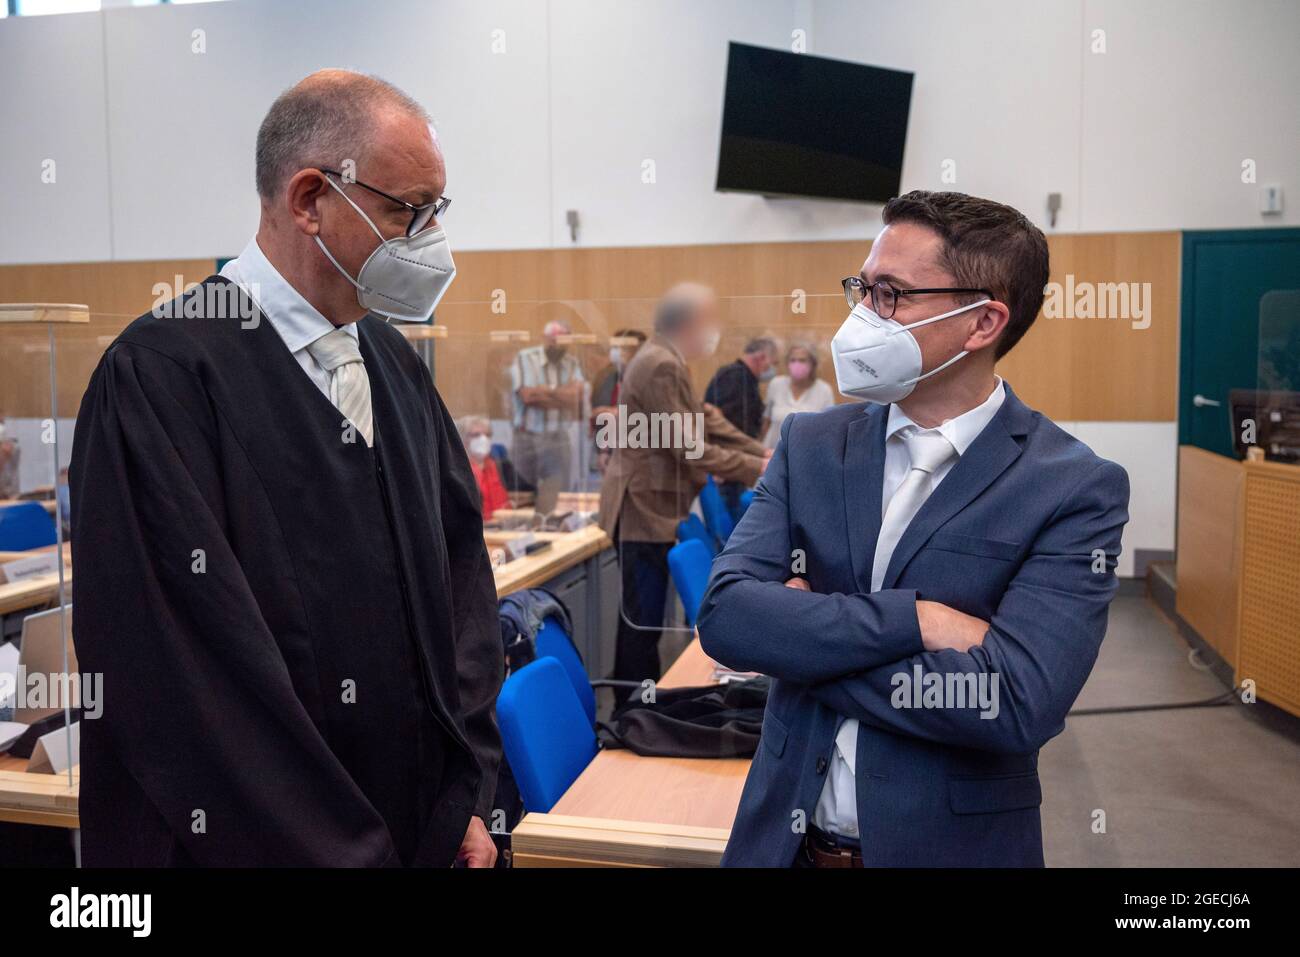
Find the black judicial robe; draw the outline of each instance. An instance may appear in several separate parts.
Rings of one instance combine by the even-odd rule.
[[[500,753],[494,706],[503,671],[494,581],[482,535],[477,486],[452,421],[423,364],[399,332],[373,316],[359,321],[360,348],[371,383],[375,433],[372,450],[303,371],[272,327],[232,282],[214,276],[172,305],[177,318],[140,317],[105,352],[80,406],[71,465],[76,646],[82,671],[103,674],[103,716],[82,724],[80,808],[83,862],[89,865],[450,865],[474,813],[489,820]],[[227,307],[234,300],[251,310],[257,325]]]

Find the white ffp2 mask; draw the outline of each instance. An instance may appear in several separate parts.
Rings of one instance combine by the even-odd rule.
[[[832,354],[839,390],[843,395],[883,404],[900,401],[912,392],[916,383],[941,371],[968,354],[962,351],[925,375],[921,375],[922,355],[919,344],[909,330],[966,312],[991,301],[987,299],[905,326],[891,319],[882,318],[863,302],[856,305],[832,340]]]
[[[408,321],[427,321],[457,273],[444,230],[438,225],[431,225],[413,236],[385,239],[373,222],[330,177],[324,177],[379,236],[380,242],[354,278],[335,259],[318,235],[315,240],[337,270],[357,287],[358,302],[363,308],[387,317]]]
[[[489,455],[491,451],[491,440],[488,436],[479,434],[472,437],[468,443],[467,450],[472,457],[479,460],[485,460]]]

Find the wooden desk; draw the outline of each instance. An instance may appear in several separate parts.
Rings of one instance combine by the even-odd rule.
[[[549,541],[553,544],[548,549],[514,560],[494,569],[498,597],[517,591],[540,586],[560,573],[612,546],[612,542],[599,526],[593,524],[575,532],[533,532],[538,541]],[[520,532],[487,532],[486,536],[490,544],[526,533]]]
[[[512,833],[513,860],[516,867],[573,866],[714,866],[721,860],[751,762],[747,759],[697,759],[642,757],[625,750],[600,751],[549,814],[528,813]],[[661,688],[710,684],[714,665],[695,639],[660,681]]]
[[[0,583],[0,616],[56,602],[58,594],[58,574],[40,576],[15,583]],[[37,553],[53,551],[55,545],[27,551],[0,551],[0,564],[30,556]],[[71,543],[64,543],[65,565],[65,586],[71,587]]]
[[[0,753],[0,821],[24,824],[31,824],[75,829],[79,827],[78,805],[79,769],[73,768],[74,785],[69,788],[67,774],[29,773],[25,771],[27,760]]]
[[[1300,616],[1300,465],[1250,460],[1244,462],[1183,445],[1179,460],[1176,612],[1232,669],[1236,684],[1252,679],[1260,699],[1300,717],[1300,633],[1295,625]]]

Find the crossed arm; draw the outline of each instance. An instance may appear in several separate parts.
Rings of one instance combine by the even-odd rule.
[[[715,566],[698,621],[702,645],[712,657],[733,668],[758,671],[802,686],[809,695],[842,715],[894,733],[957,746],[1012,753],[1032,752],[1061,730],[1065,716],[1089,674],[1105,630],[1108,604],[1117,586],[1114,573],[1122,528],[1127,519],[1127,476],[1119,466],[1100,462],[1067,496],[1035,542],[988,623],[918,595],[913,589],[888,589],[870,593],[818,595],[791,572],[788,509],[788,418],[782,439],[751,506]],[[918,667],[923,678],[997,680],[999,703],[996,716],[986,719],[977,708],[902,709],[890,703],[899,673],[914,677]],[[1093,570],[1097,549],[1105,553],[1104,569]]]

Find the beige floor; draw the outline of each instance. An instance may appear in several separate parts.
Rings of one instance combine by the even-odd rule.
[[[1044,791],[1043,824],[1046,862],[1050,866],[1300,866],[1300,740],[1247,706],[1236,704],[1227,707],[1071,717],[1064,732],[1041,750],[1040,771]],[[1119,596],[1112,606],[1110,626],[1097,663],[1076,707],[1087,708],[1197,700],[1219,695],[1225,688],[1213,677],[1188,663],[1188,647],[1148,598]],[[1094,811],[1105,811],[1105,833],[1093,832]]]

